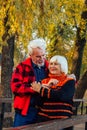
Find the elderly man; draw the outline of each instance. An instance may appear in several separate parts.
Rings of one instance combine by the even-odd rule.
[[[35,81],[39,82],[43,79],[47,77],[48,71],[48,63],[45,58],[45,47],[46,41],[45,43],[44,39],[37,39],[30,41],[30,42],[28,46],[29,56],[29,58],[19,64],[15,69],[12,75],[11,84],[11,89],[14,95],[14,107],[15,111],[14,124],[13,126],[15,127],[29,124],[37,122],[36,121],[38,109],[34,106],[36,106],[38,96],[37,93],[33,92],[35,91],[31,89],[31,83]]]

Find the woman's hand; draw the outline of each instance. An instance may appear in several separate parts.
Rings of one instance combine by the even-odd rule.
[[[56,79],[50,79],[47,85],[48,87],[55,86],[59,81]]]

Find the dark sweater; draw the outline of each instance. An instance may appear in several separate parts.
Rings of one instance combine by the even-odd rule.
[[[39,113],[38,114],[43,117],[46,117],[47,120],[47,118],[50,119],[59,119],[71,117],[73,113],[72,110],[73,102],[72,100],[74,95],[75,87],[75,83],[74,79],[69,79],[68,77],[68,80],[64,79],[67,81],[63,81],[62,84],[60,82],[59,84],[56,88],[52,88],[50,89],[44,88],[42,87],[40,91],[40,95],[42,96],[42,101],[43,101],[40,107]]]

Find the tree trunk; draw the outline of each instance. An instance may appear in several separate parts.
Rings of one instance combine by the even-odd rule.
[[[70,71],[76,75],[77,82],[78,81],[80,77],[80,73],[82,62],[82,60],[84,48],[86,44],[86,26],[87,26],[85,23],[85,27],[82,27],[81,23],[84,19],[86,23],[87,19],[87,10],[86,10],[82,12],[80,25],[81,26],[77,27],[77,34],[75,48],[73,59],[72,67],[72,71]],[[85,7],[87,7],[87,0],[86,0],[84,6]]]
[[[85,38],[81,39],[80,34],[79,28],[77,31],[78,35],[77,33],[78,37],[77,35],[77,40],[75,45],[75,49],[73,58],[72,69],[71,73],[74,73],[76,76],[76,80],[78,81],[80,77],[80,73],[82,62],[83,53],[86,42],[86,39]]]
[[[3,90],[3,97],[12,97],[10,86],[10,82],[13,68],[14,64],[13,62],[14,52],[14,36],[13,36],[7,41],[7,45],[2,47],[2,60],[1,64],[2,68],[1,75],[1,83]]]
[[[77,35],[76,39],[77,37],[76,41],[74,54],[73,58],[72,69],[71,73],[73,73],[77,76],[76,77],[77,82],[76,89],[74,97],[76,99],[80,99],[84,97],[85,92],[87,88],[87,84],[86,86],[87,82],[87,71],[84,73],[81,79],[79,79],[80,77],[80,73],[82,62],[82,60],[84,48],[86,44],[86,26],[87,26],[85,23],[85,28],[80,24],[79,28],[78,26],[77,29]],[[82,20],[81,23],[84,19],[86,23],[87,19],[87,10],[83,11],[81,16]],[[75,103],[73,104],[78,107],[80,103],[79,102],[77,102]],[[85,6],[83,7],[87,7],[87,0],[85,0]],[[82,37],[82,33],[83,31],[83,35]],[[73,112],[76,113],[76,112],[77,111]]]
[[[76,86],[76,91],[74,95],[74,99],[82,99],[83,98],[85,93],[87,89],[87,71],[86,71],[78,82]],[[74,102],[74,106],[77,107],[80,105],[80,102]],[[74,114],[77,114],[77,110],[74,110]]]
[[[74,97],[75,98],[80,99],[84,97],[85,92],[87,88],[87,71],[86,71],[78,82],[76,86],[76,91]]]
[[[76,98],[80,99],[84,97],[85,92],[87,88],[87,71],[86,71],[78,82],[76,86],[76,92],[74,96],[74,98]]]
[[[12,93],[10,87],[10,83],[13,67],[14,63],[13,65],[14,50],[14,38],[15,38],[13,35],[12,37],[8,39],[7,44],[7,46],[3,46],[2,49],[2,60],[1,64],[2,68],[1,75],[1,83],[2,97],[6,97],[4,98],[9,97],[7,98],[12,98]],[[8,127],[12,125],[12,118],[6,118],[4,121],[4,127]],[[12,111],[11,108],[12,110],[11,104],[6,104],[5,107],[5,111],[8,112],[8,111],[11,112]]]

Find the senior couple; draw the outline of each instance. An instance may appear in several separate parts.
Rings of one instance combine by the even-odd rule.
[[[12,75],[11,84],[11,89],[14,95],[14,106],[15,112],[14,123],[14,127],[31,124],[34,123],[46,121],[54,119],[63,119],[70,118],[73,114],[72,110],[73,102],[73,97],[75,89],[75,79],[71,76],[68,75],[68,64],[66,59],[64,56],[56,55],[52,57],[49,61],[49,64],[48,62],[45,58],[45,49],[46,51],[45,45],[46,43],[44,39],[40,39],[31,40],[28,46],[29,56],[26,60],[20,63],[15,69]],[[71,126],[70,128],[66,128],[63,130],[72,130]]]

